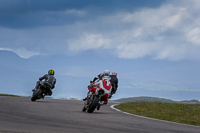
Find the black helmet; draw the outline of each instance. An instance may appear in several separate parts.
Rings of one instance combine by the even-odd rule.
[[[112,76],[113,75],[117,77],[117,72],[112,72]]]
[[[55,73],[53,69],[50,69],[48,72],[49,75],[54,75]]]

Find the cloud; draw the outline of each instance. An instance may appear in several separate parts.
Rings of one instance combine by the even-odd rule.
[[[77,40],[70,40],[68,41],[69,47],[67,48],[71,51],[79,52],[80,51],[84,51],[92,49],[96,50],[97,49],[101,48],[106,49],[110,49],[111,47],[111,42],[110,40],[105,38],[100,34],[91,34],[85,33]]]
[[[104,49],[110,49],[110,51],[115,51],[114,53],[120,58],[142,58],[148,56],[154,59],[180,60],[187,59],[196,59],[196,56],[199,55],[200,46],[200,42],[199,38],[200,34],[200,26],[199,21],[200,15],[195,13],[200,11],[200,6],[196,6],[196,1],[194,1],[188,5],[188,1],[183,1],[183,3],[179,3],[179,6],[175,3],[170,3],[164,4],[157,8],[146,8],[135,11],[117,13],[110,16],[104,16],[98,19],[92,24],[90,24],[91,28],[95,29],[87,34],[81,34],[79,38],[75,40],[70,40],[69,45],[69,50],[74,51],[83,51],[91,49],[95,49],[99,48]],[[107,29],[101,33],[100,37],[96,30],[101,31],[101,30],[103,24]],[[88,39],[92,37],[94,39]],[[101,43],[97,43],[101,40]],[[93,25],[97,26],[96,28]]]
[[[21,49],[16,49],[12,51],[14,52],[20,56],[22,58],[29,58],[33,56],[40,55],[44,55],[38,52],[31,51],[27,50],[24,48],[19,48]]]
[[[197,27],[193,29],[186,35],[188,39],[188,41],[196,45],[200,45],[200,27]]]
[[[46,6],[37,6],[40,3],[32,1],[26,4],[32,9],[25,13],[19,11],[19,7],[23,6],[23,2],[19,1],[18,6],[14,9],[18,11],[17,15],[17,18],[13,15],[5,17],[4,24],[1,25],[0,30],[0,48],[9,48],[16,51],[23,48],[29,51],[37,51],[33,53],[58,54],[75,53],[86,52],[89,50],[106,50],[105,54],[108,52],[120,58],[125,58],[133,59],[146,57],[150,57],[153,59],[178,60],[191,59],[200,59],[200,42],[199,38],[200,34],[200,7],[198,3],[200,1],[193,0],[191,1],[183,0],[181,1],[168,1],[159,6],[153,7],[141,7],[133,10],[125,10],[125,7],[120,8],[112,8],[114,9],[111,13],[99,12],[98,5],[90,5],[89,7],[85,5],[80,7],[75,5],[60,8],[57,8],[63,4],[58,3],[55,8],[52,5],[56,3],[51,1],[51,7]],[[15,20],[9,25],[20,24],[19,28],[13,28],[13,26],[2,26],[7,22],[8,18]],[[10,8],[2,8],[8,12]],[[11,7],[12,6],[7,3],[7,6]]]
[[[71,10],[66,10],[66,14],[70,14],[79,16],[83,16],[87,13],[84,11],[73,9],[69,9]]]
[[[120,45],[118,46],[116,51],[118,56],[121,58],[127,58],[131,59],[132,58],[136,59],[137,58],[141,58],[147,55],[151,55],[156,49],[156,47],[155,49],[156,45],[152,46],[154,45],[149,45],[144,43],[144,44],[139,43],[141,44],[139,44],[135,43],[137,44],[132,43],[134,44],[126,44]]]
[[[25,48],[15,49],[4,48],[0,48],[0,50],[4,50],[11,51],[15,53],[22,58],[29,58],[36,55],[44,55],[42,54],[37,52],[26,50]]]

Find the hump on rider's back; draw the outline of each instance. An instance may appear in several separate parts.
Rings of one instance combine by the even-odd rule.
[[[111,80],[111,77],[109,76],[104,76],[103,75],[102,80]]]

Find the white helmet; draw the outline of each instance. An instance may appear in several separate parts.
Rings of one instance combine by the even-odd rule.
[[[108,70],[104,70],[103,74],[106,75],[110,75],[110,71]]]

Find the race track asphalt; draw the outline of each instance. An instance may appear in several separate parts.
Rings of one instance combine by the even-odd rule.
[[[46,99],[39,100],[35,102],[31,102],[30,97],[8,97],[0,96],[0,133],[200,133],[200,127],[187,125],[155,120],[143,118],[122,113],[113,109],[110,107],[113,103],[101,107],[99,111],[96,110],[92,113],[82,112],[83,101],[73,100]]]

